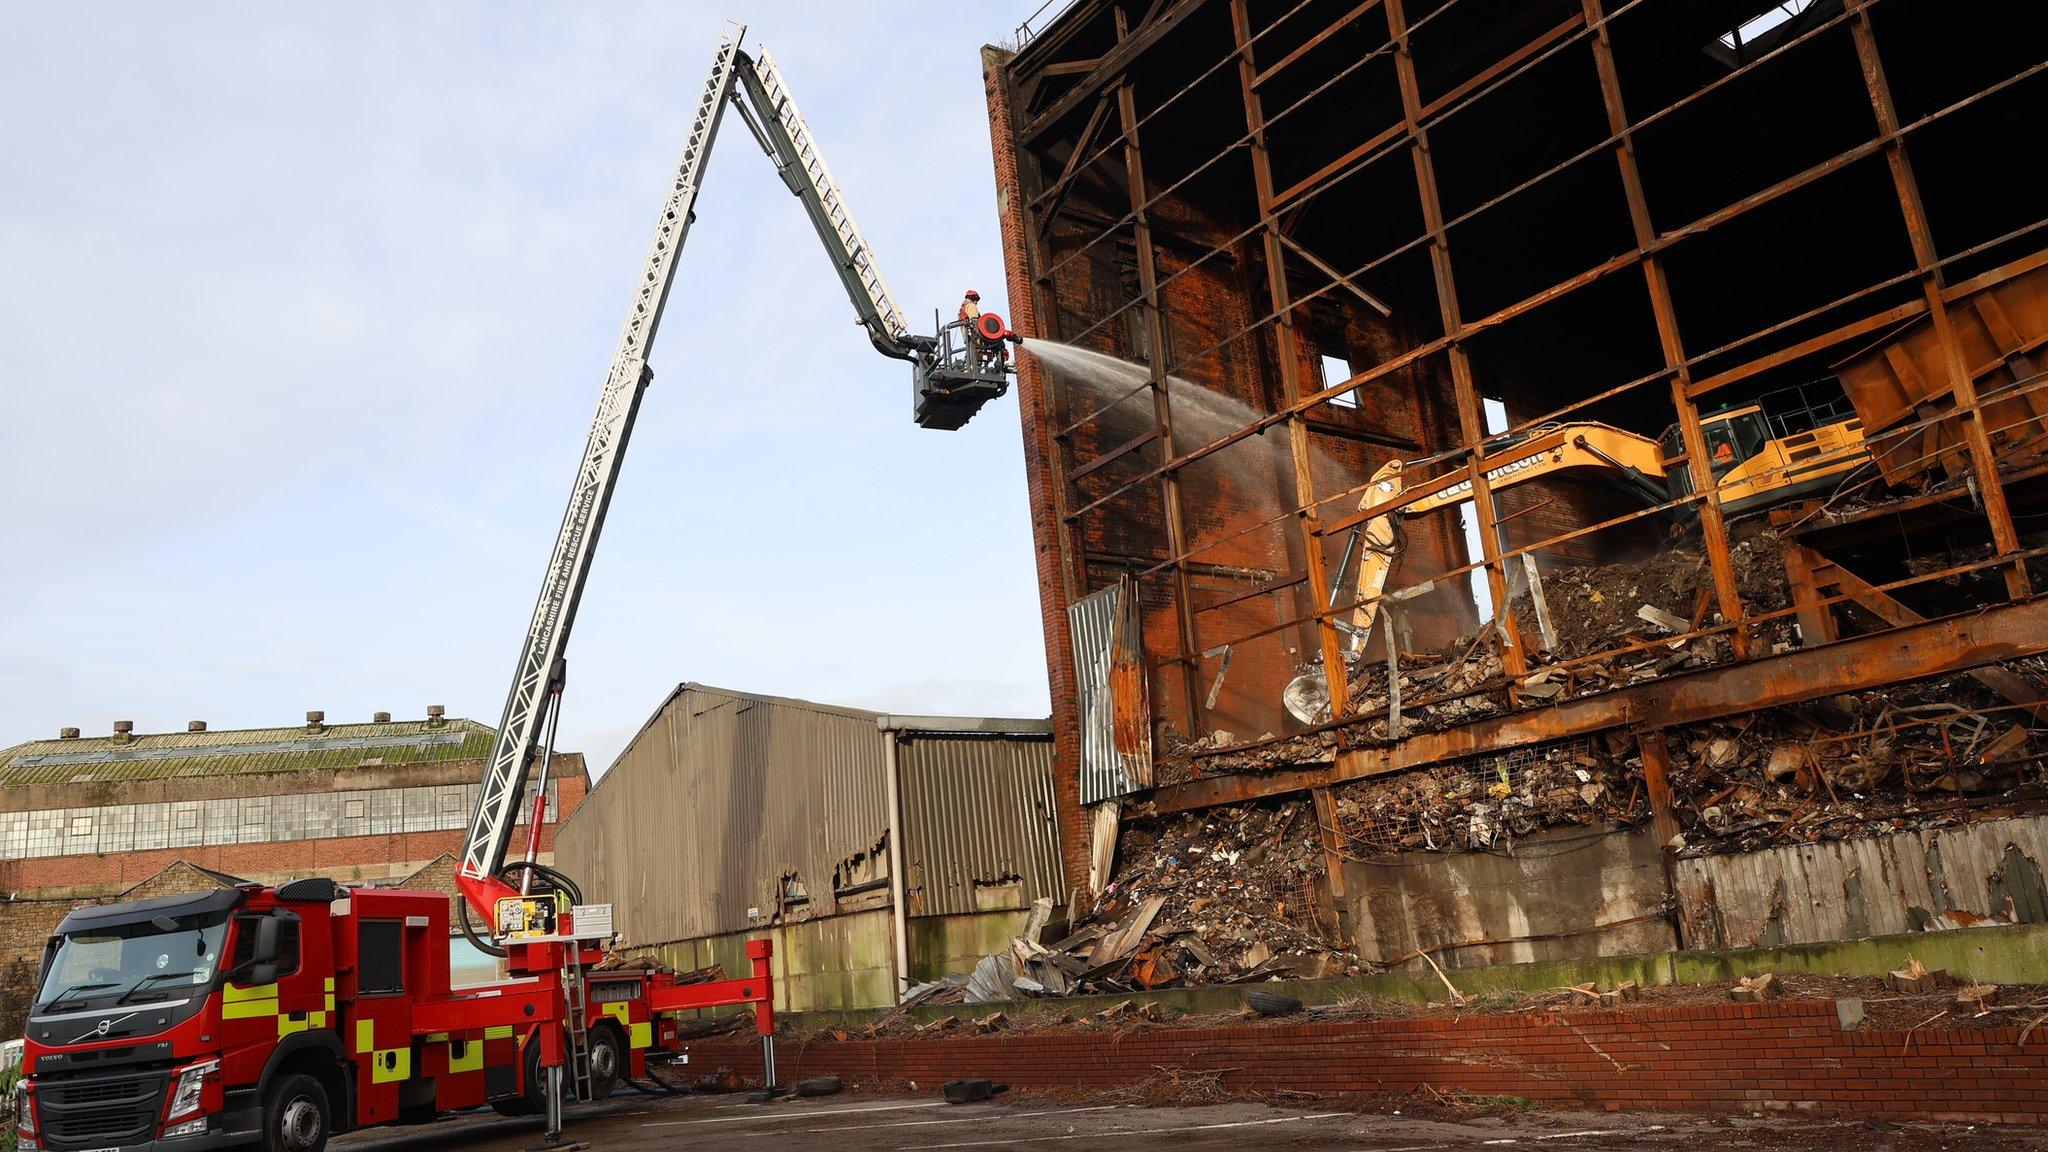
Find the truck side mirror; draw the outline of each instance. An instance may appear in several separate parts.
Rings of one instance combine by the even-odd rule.
[[[274,969],[280,950],[281,922],[274,916],[265,916],[255,922],[255,938],[250,959],[251,966],[268,964]]]
[[[244,986],[254,987],[275,983],[280,977],[280,965],[272,960],[265,962],[252,962],[245,965],[240,976],[235,982]]]

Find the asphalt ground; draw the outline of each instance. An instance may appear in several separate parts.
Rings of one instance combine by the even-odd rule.
[[[1005,1097],[996,1102],[956,1106],[940,1103],[935,1095],[843,1095],[754,1105],[737,1096],[620,1097],[569,1112],[566,1139],[587,1142],[594,1152],[691,1149],[743,1149],[755,1152],[865,1152],[1089,1149],[1093,1152],[1198,1152],[1276,1149],[1291,1152],[1489,1152],[1500,1148],[1559,1152],[1676,1152],[1683,1149],[1825,1152],[1846,1149],[1898,1152],[2048,1150],[2048,1129],[1827,1120],[1795,1115],[1717,1117],[1518,1109],[1469,1114],[1460,1109],[1357,1111],[1238,1102],[1195,1106],[1136,1106],[1103,1102]],[[331,1145],[340,1152],[515,1152],[534,1146],[543,1135],[539,1123],[482,1113],[448,1118],[420,1127],[374,1129],[337,1138]]]

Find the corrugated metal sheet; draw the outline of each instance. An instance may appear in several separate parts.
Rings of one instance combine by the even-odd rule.
[[[489,753],[494,730],[471,720],[451,719],[437,726],[426,721],[330,725],[315,734],[304,727],[142,734],[125,743],[106,737],[35,741],[0,752],[0,786],[264,774],[359,767],[367,763],[386,766],[482,759]]]
[[[875,713],[685,684],[660,707],[557,835],[557,862],[580,881],[589,898],[615,902],[618,930],[632,944],[651,945],[741,931],[771,922],[784,876],[795,874],[809,895],[809,905],[791,911],[791,919],[835,913],[835,872],[863,879],[887,875],[871,854],[887,843],[885,736]],[[931,741],[936,766],[927,775],[950,782],[974,773],[952,758],[957,754],[985,755],[1008,739],[979,737]],[[1021,832],[1000,828],[1009,814],[995,809],[985,814],[992,826],[970,831],[969,843],[1021,845]],[[886,902],[887,893],[870,888],[858,896],[864,907]],[[950,887],[951,879],[933,864],[932,887]],[[929,826],[951,829],[960,822],[948,816]],[[991,854],[968,852],[958,858],[977,863]],[[906,806],[919,791],[906,787]],[[1056,851],[1051,876],[1059,876]]]
[[[1054,794],[1051,739],[932,737],[908,734],[899,750],[911,915],[948,915],[1009,907],[1027,907],[1040,896],[1065,901]]]
[[[1084,805],[1135,792],[1151,784],[1152,764],[1150,712],[1135,583],[1128,579],[1080,599],[1068,606],[1081,724],[1080,800]]]
[[[1969,925],[1985,919],[2039,923],[2048,918],[2043,906],[2042,862],[2048,859],[2048,817],[2036,816],[1719,856],[1677,860],[1676,873],[1688,948],[1725,948],[1844,939]]]

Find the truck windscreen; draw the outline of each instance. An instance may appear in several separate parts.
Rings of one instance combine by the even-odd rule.
[[[132,1003],[165,998],[181,988],[209,985],[219,965],[229,912],[225,910],[171,917],[165,916],[118,925],[97,925],[61,936],[52,946],[37,1005],[44,1012],[67,1007],[84,1008],[116,1002]]]

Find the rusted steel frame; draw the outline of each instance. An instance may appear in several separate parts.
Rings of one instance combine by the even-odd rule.
[[[1039,213],[1038,228],[1042,236],[1049,234],[1062,205],[1087,166],[1081,163],[1086,150],[1106,120],[1113,101],[1106,92],[1092,111],[1060,175],[1050,189],[1034,200],[1031,205],[1033,211]]]
[[[1312,803],[1325,860],[1326,875],[1332,903],[1335,907],[1338,932],[1341,943],[1348,947],[1351,943],[1351,916],[1348,902],[1341,834],[1337,827],[1335,795],[1327,788],[1318,788],[1312,791]]]
[[[1303,584],[1308,581],[1308,574],[1304,572],[1294,574],[1283,579],[1276,579],[1199,606],[1196,610],[1197,614],[1215,610]]]
[[[1732,631],[1734,625],[1716,624],[1680,634],[1659,637],[1544,665],[1546,671],[1573,671],[1581,667],[1603,663],[1617,658],[1674,646]],[[1882,586],[1868,586],[1868,594],[1883,594],[1890,590],[1996,567],[2011,562],[2003,557],[1907,578]],[[1421,707],[1458,699],[1501,686],[1504,681],[1414,699],[1412,706]],[[1761,623],[1798,614],[1800,609],[1794,606],[1751,617],[1750,623]],[[1847,592],[1821,598],[1815,602],[1824,608],[1856,600]],[[2048,554],[2048,546],[2021,554],[2021,561]]]
[[[1403,510],[1414,504],[1434,497],[1464,481],[1467,468],[1462,464],[1454,469],[1429,479],[1405,486],[1398,500],[1375,504],[1370,510],[1359,510],[1330,523],[1324,528],[1325,534],[1335,534],[1380,516]],[[1568,432],[1563,430],[1555,430],[1512,444],[1512,455],[1519,459],[1546,453],[1563,446]]]
[[[1695,383],[1691,392],[1695,398],[1755,373],[1887,325],[1925,313],[1925,298],[1848,324],[1755,361],[1748,362]],[[1927,270],[1916,267],[1714,348],[1693,355],[1690,361],[1694,366],[1893,286],[1914,280]],[[1943,289],[1944,298],[1950,302],[2048,263],[2048,249],[2030,254]],[[2048,218],[2024,226],[1943,258],[1937,266],[1944,267],[2048,228]]]
[[[1155,790],[1147,813],[1161,815],[1303,791],[1623,727],[1651,730],[1666,729],[1835,695],[1950,674],[2048,652],[2048,598],[1996,605],[1977,612],[1843,641],[1833,645],[1762,656],[1744,663],[1717,666],[1487,719],[1441,732],[1413,735],[1394,747],[1346,750],[1329,766],[1200,779]]]
[[[1086,463],[1072,470],[1068,477],[1070,481],[1077,481],[1129,453],[1162,437],[1161,429],[1155,425],[1106,453],[1093,457]]]
[[[1273,76],[1286,68],[1348,26],[1379,4],[1381,0],[1363,0],[1359,4],[1325,28],[1312,36],[1301,45],[1270,66],[1256,73],[1251,80],[1252,87],[1256,88],[1262,86]]]
[[[1329,265],[1277,227],[1273,230],[1282,243],[1318,270],[1340,284],[1383,317],[1391,317],[1392,309],[1378,298],[1360,287],[1344,274]]]
[[[1788,588],[1803,646],[1815,646],[1840,640],[1840,632],[1829,605],[1824,603],[1816,575],[1815,553],[1786,536],[1785,532],[1818,507],[1817,503],[1808,502],[1774,511],[1770,515],[1773,528],[1780,533],[1780,555],[1786,571]]]
[[[1914,301],[1860,318],[1821,334],[1690,384],[1687,396],[1695,400],[1716,390],[1866,334],[1886,328],[1926,312],[1925,301]],[[1913,278],[1915,274],[1909,274],[1865,291],[1875,291],[1898,281]]]
[[[1642,264],[1665,365],[1671,373],[1670,391],[1695,491],[1706,494],[1697,511],[1720,613],[1726,622],[1740,624],[1744,611],[1730,555],[1725,521],[1720,505],[1718,480],[1713,474],[1698,410],[1688,394],[1691,375],[1666,274],[1657,253],[1645,254]],[[1595,28],[1592,48],[1615,155],[1638,248],[1647,251],[1657,238],[1633,149],[1632,134],[1613,57],[1609,32],[1604,22],[1602,0],[1583,0],[1585,19]],[[1749,655],[1749,633],[1738,626],[1730,635],[1735,658],[1742,659]]]
[[[1282,241],[1270,205],[1272,186],[1262,102],[1252,83],[1255,72],[1247,0],[1229,0],[1233,35],[1238,50],[1240,89],[1251,146],[1252,174],[1263,231],[1261,239],[1267,268],[1268,292],[1278,319],[1275,336],[1283,400],[1291,404],[1301,396],[1301,349],[1295,328]],[[1311,602],[1319,608],[1333,599],[1322,547],[1309,433],[1299,412],[1286,422],[1296,502],[1302,510],[1296,519]],[[1333,618],[1316,618],[1315,623],[1333,715],[1348,710],[1349,692],[1343,642]]]
[[[1636,735],[1644,771],[1645,785],[1651,812],[1653,833],[1657,843],[1668,857],[1670,842],[1681,833],[1669,779],[1669,752],[1664,733],[1660,731],[1644,731]]]
[[[1123,78],[1126,69],[1145,51],[1203,5],[1204,0],[1180,0],[1144,26],[1133,31],[1126,28],[1127,19],[1120,5],[1114,10],[1119,29],[1119,41],[1102,56],[1099,64],[1048,109],[1029,120],[1020,134],[1020,141],[1027,146],[1034,144],[1048,128],[1074,110],[1083,100]]]
[[[1370,722],[1371,717],[1349,716],[1336,718],[1283,735],[1265,737],[1198,754],[1185,753],[1161,759],[1166,763],[1190,763],[1223,755],[1272,746],[1305,736],[1333,731],[1339,739],[1339,749],[1354,747],[1347,739],[1361,724]],[[1411,699],[1406,702],[1408,708],[1420,708],[1490,692],[1505,686],[1505,678],[1497,678],[1473,686]],[[1890,591],[1997,566],[2005,561],[1993,558],[1954,569],[1918,575],[1880,586],[1883,590]],[[1715,627],[1702,629],[1682,637],[1667,637],[1633,646],[1637,650],[1667,645],[1675,639],[1697,639],[1725,629]],[[1757,623],[1796,614],[1797,608],[1787,608],[1753,618]],[[1612,657],[1614,652],[1593,654],[1567,663],[1571,665]],[[1820,601],[1825,606],[1847,603],[1850,598],[1839,594]],[[2030,551],[2025,558],[2048,556],[2048,546]],[[1567,664],[1546,665],[1551,669],[1565,668]],[[1672,678],[1667,676],[1654,682],[1661,683]]]
[[[1449,347],[1454,342],[1448,337],[1438,337],[1355,375],[1338,384],[1307,395],[1219,439],[1160,465],[1156,471],[1177,470],[1343,393],[1351,391]],[[1629,252],[1504,308],[1459,330],[1461,337],[1501,324],[1635,263],[1637,256]],[[1236,340],[1253,333],[1274,316],[1245,327],[1202,355],[1179,361],[1175,367],[1185,366]],[[1120,489],[1096,500],[1070,515],[1078,516],[1122,494]],[[1333,284],[1295,299],[1296,307],[1307,303],[1336,288]],[[1135,487],[1152,477],[1149,473],[1132,479],[1124,488]]]
[[[1684,917],[1678,913],[1678,890],[1675,867],[1676,847],[1681,831],[1669,777],[1669,752],[1664,733],[1655,730],[1635,734],[1651,816],[1652,835],[1659,849],[1659,858],[1665,893],[1663,916],[1669,923],[1676,939],[1682,947],[1685,942]]]
[[[1431,236],[1430,254],[1442,326],[1451,341],[1447,353],[1452,376],[1453,392],[1466,454],[1470,496],[1501,644],[1501,662],[1510,676],[1525,673],[1528,662],[1514,620],[1492,496],[1484,444],[1486,429],[1477,387],[1466,347],[1462,318],[1430,146],[1429,130],[1420,125],[1423,105],[1409,39],[1404,0],[1384,0],[1390,30],[1396,42],[1395,67],[1425,225]]]
[[[1365,54],[1322,82],[1285,108],[1268,116],[1265,121],[1269,127],[1295,111],[1391,48],[1390,41]],[[1251,135],[1247,133],[1224,146],[1189,172],[1165,187],[1147,203],[1146,208],[1170,195],[1239,148],[1249,146]],[[1043,274],[1051,276],[1113,234],[1132,220],[1128,214],[1101,227],[1096,236],[1086,241]],[[1157,107],[1139,119],[1141,125],[1230,63],[1239,53],[1234,49],[1195,79],[1173,93]],[[1418,29],[1457,5],[1461,0],[1448,0],[1445,4],[1416,24]],[[1254,42],[1279,26],[1277,22],[1252,38]],[[1632,5],[1646,0],[1628,0]],[[1114,147],[1117,141],[1112,141],[1105,149]],[[1298,10],[1303,5],[1298,5],[1286,15]]]
[[[1501,562],[1562,544],[1633,521],[1663,514],[1699,500],[1699,493],[1691,494],[1660,504],[1633,510],[1613,518],[1577,528],[1503,553]],[[1314,618],[1334,618],[1360,608],[1370,607],[1412,585],[1370,599],[1328,604],[1310,613],[1221,643],[1238,644],[1305,623]],[[1427,583],[1442,583],[1479,569],[1485,560],[1465,564],[1433,575]],[[1325,535],[1335,535],[1341,525],[1362,522],[1361,514],[1355,514],[1325,527]],[[1387,515],[1386,508],[1400,505],[1374,507],[1371,516]]]
[[[1891,136],[1866,142],[1682,227],[1663,234],[1648,247],[1624,253],[1502,309],[1457,331],[1460,339],[1498,325],[1626,267],[1640,263],[1642,259],[1808,185],[1854,161],[1879,153],[1887,142],[1924,127],[2008,86],[2048,69],[2047,61],[1900,128]],[[1289,417],[1296,410],[1305,410],[1341,393],[1351,391],[1396,367],[1403,367],[1418,354],[1432,354],[1454,343],[1441,337],[1394,360],[1370,369],[1332,387],[1304,397],[1301,401],[1160,466],[1162,470],[1175,470]],[[1268,314],[1204,350],[1175,363],[1173,371],[1199,361],[1276,318]],[[1298,298],[1297,305],[1308,302],[1338,287],[1334,283]],[[1085,512],[1119,494],[1113,492],[1081,510]],[[1132,481],[1133,486],[1151,478],[1143,475]],[[1093,415],[1072,427],[1084,426]]]
[[[1569,36],[1579,27],[1580,19],[1575,16],[1533,38],[1477,74],[1420,108],[1414,121],[1427,121],[1436,113],[1454,105],[1510,71],[1519,76],[1523,63],[1561,38]],[[1275,195],[1274,210],[1278,211],[1292,203],[1301,193],[1392,138],[1411,134],[1404,122],[1391,126]]]
[[[1057,76],[1088,72],[1101,64],[1101,57],[1084,60],[1063,62],[1045,65],[1032,70],[1032,77]]]
[[[1926,618],[1838,563],[1819,557],[1795,542],[1787,541],[1784,546],[1789,567],[1793,552],[1801,553],[1800,563],[1810,571],[1817,567],[1816,559],[1833,569],[1828,580],[1836,585],[1844,596],[1893,627],[1922,623]],[[2048,706],[2039,690],[2022,677],[2001,668],[1983,668],[1969,674],[1986,688],[2026,711],[2037,720],[2048,722]]]
[[[1146,359],[1153,390],[1153,416],[1162,453],[1170,459],[1175,453],[1174,430],[1165,362],[1167,354],[1150,220],[1146,208],[1146,179],[1131,81],[1125,75],[1116,84],[1115,97],[1125,140],[1126,183],[1134,217],[1134,241],[1148,347]],[[1193,594],[1185,562],[1172,567],[1176,621],[1182,658],[1192,658],[1200,649],[1192,606]],[[1176,557],[1188,550],[1178,475],[1165,471],[1157,474],[1169,549]],[[1181,679],[1189,721],[1198,730],[1205,726],[1203,700],[1192,676],[1182,675]],[[1121,7],[1113,11],[1120,47],[1133,35]]]
[[[1939,257],[1910,157],[1906,154],[1894,102],[1864,0],[1845,0],[1854,17],[1852,33],[1872,107],[1881,133],[1887,138],[1885,153],[1917,265],[1931,269],[1920,280],[1938,341],[1943,348],[1954,399],[1985,514],[1998,552],[2007,555],[2018,551],[2018,537],[1998,474],[1996,459],[1977,406],[1976,387],[1942,293],[1943,277],[1937,265]],[[2031,584],[2023,564],[2014,563],[2004,574],[2008,595],[2016,600],[2031,595]]]
[[[1746,63],[1682,98],[1647,116],[1637,123],[1636,127],[1641,128],[1679,110],[1719,89],[1722,85],[1731,83],[1746,75],[1752,70],[1807,42],[1842,22],[1846,18],[1840,15],[1810,29],[1801,35]],[[1446,99],[1441,97],[1429,105],[1433,109],[1440,109],[1440,114],[1427,117],[1427,126],[1436,126],[1485,95],[1572,44],[1586,33],[1582,29],[1563,40],[1553,44],[1539,55],[1524,61],[1511,72],[1494,77],[1484,91],[1474,93],[1470,100],[1443,108]],[[1447,222],[1447,227],[1454,227],[1475,215],[1571,166],[1588,156],[1602,150],[1614,142],[1610,137],[1513,188]],[[1303,195],[1301,203],[1293,204],[1283,211],[1294,212],[1310,201],[1395,150],[1390,147],[1373,155],[1365,157],[1350,168],[1331,177],[1323,186]],[[1127,219],[1115,222],[1065,257],[1048,274],[1055,272],[1113,234]],[[1426,234],[1408,242],[1351,273],[1354,277],[1360,275],[1388,259],[1399,255],[1427,240]],[[1210,257],[1219,253],[1246,236],[1259,225],[1254,225],[1225,242],[1206,255],[1194,261],[1186,271],[1190,271]],[[1328,86],[1327,82],[1281,112],[1268,117],[1269,126],[1300,106]],[[1080,340],[1116,318],[1121,313],[1120,309],[1099,319],[1073,339]],[[1605,21],[1611,22],[1646,0],[1629,0],[1606,16]],[[1389,42],[1338,74],[1338,80],[1391,46]],[[1246,143],[1246,138],[1239,138],[1220,151],[1211,160],[1218,159]],[[1169,194],[1194,175],[1206,169],[1206,164],[1167,189],[1162,195]],[[1176,98],[1185,92],[1185,88],[1176,93],[1145,119],[1162,110]],[[1440,9],[1410,28],[1421,28],[1445,9]],[[1383,133],[1373,139],[1384,145],[1390,141],[1390,134]],[[1278,22],[1259,34],[1260,38],[1278,26]],[[1575,17],[1568,24],[1576,28],[1580,18]],[[1300,4],[1286,15],[1299,10]]]

